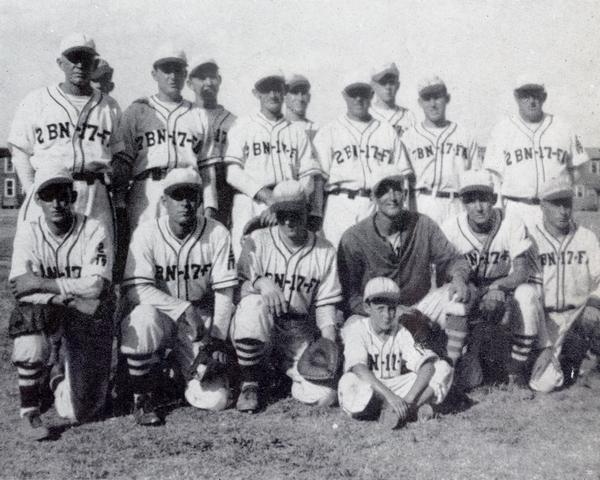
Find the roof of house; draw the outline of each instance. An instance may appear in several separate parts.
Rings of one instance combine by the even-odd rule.
[[[586,151],[590,159],[600,159],[600,147],[589,147],[584,149],[586,150]]]
[[[586,175],[582,177],[576,182],[576,184],[581,185],[592,188],[596,190],[600,190],[600,176],[598,175]]]

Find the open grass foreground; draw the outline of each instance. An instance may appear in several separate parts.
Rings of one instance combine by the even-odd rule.
[[[10,362],[11,343],[6,334],[11,301],[6,287],[7,267],[0,267],[0,478],[13,479],[188,479],[382,479],[600,479],[600,390],[578,385],[550,395],[534,394],[529,391],[496,386],[479,388],[470,395],[475,404],[464,411],[447,414],[423,424],[413,423],[399,431],[388,431],[378,423],[352,421],[338,409],[321,409],[304,406],[290,399],[281,400],[253,417],[231,410],[216,414],[198,411],[190,407],[175,408],[167,416],[165,426],[154,428],[137,427],[130,415],[67,429],[52,409],[43,417],[54,427],[55,439],[39,443],[27,443],[18,436],[18,395],[16,374]]]

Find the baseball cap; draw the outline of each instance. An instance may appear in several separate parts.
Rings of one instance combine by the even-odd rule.
[[[460,185],[459,194],[463,195],[468,192],[484,192],[494,194],[494,188],[491,176],[488,172],[481,170],[473,171],[475,170],[468,170],[463,173],[460,179]]]
[[[168,62],[177,62],[187,66],[187,58],[185,52],[181,49],[174,46],[170,43],[166,43],[159,46],[155,52],[154,57],[153,67]]]
[[[204,55],[202,56],[197,56],[192,59],[189,63],[190,70],[189,77],[194,77],[196,72],[202,67],[214,66],[212,67],[216,70],[218,70],[218,64],[214,58]]]
[[[567,198],[574,198],[574,192],[572,183],[566,175],[563,175],[558,177],[554,177],[543,184],[540,189],[540,200],[553,200]]]
[[[168,173],[163,181],[163,190],[165,194],[169,194],[177,188],[186,187],[193,188],[200,191],[203,187],[202,180],[198,172],[190,166],[185,168],[174,168]]]
[[[113,73],[114,69],[110,66],[106,60],[100,59],[97,66],[96,70],[92,73],[91,78],[93,81],[97,81],[105,75]]]
[[[304,75],[294,73],[289,75],[286,79],[286,85],[289,91],[293,88],[301,85],[305,85],[310,89],[311,85],[309,81]]]
[[[61,165],[57,163],[51,162],[43,167],[37,170],[35,176],[35,192],[38,192],[52,185],[62,184],[69,185],[73,185],[73,178],[71,173]]]
[[[285,86],[285,79],[284,75],[282,71],[278,69],[271,69],[259,74],[255,83],[254,87],[258,92],[264,91],[265,87],[272,85],[273,82],[278,82]]]
[[[294,180],[285,180],[276,185],[272,193],[272,204],[271,208],[274,212],[283,211],[305,211],[307,208],[307,200],[306,195],[300,183]]]
[[[363,88],[371,92],[373,91],[371,86],[369,82],[365,80],[366,76],[363,72],[354,72],[347,74],[344,78],[342,92],[346,93],[351,90],[357,88]]]
[[[60,55],[66,55],[74,51],[84,51],[94,55],[98,55],[96,50],[95,43],[93,39],[87,35],[82,33],[73,33],[66,36],[61,40],[60,47]]]
[[[380,187],[384,182],[389,183],[393,183],[403,185],[404,180],[404,176],[400,172],[397,166],[391,165],[385,165],[377,169],[374,173],[372,178],[373,182],[372,192],[376,195]]]
[[[387,63],[379,66],[372,69],[371,75],[371,79],[376,82],[380,81],[384,77],[387,75],[393,75],[399,78],[400,73],[398,68],[396,64],[392,62],[393,63]]]
[[[391,301],[395,303],[400,303],[401,293],[399,286],[392,280],[386,277],[375,277],[368,281],[364,289],[363,298],[365,302],[374,300],[375,299],[379,299]]]
[[[541,90],[545,91],[545,87],[542,79],[537,75],[533,73],[525,73],[520,75],[519,75],[515,83],[514,91],[523,90]]]
[[[429,77],[423,78],[418,84],[418,94],[422,97],[423,95],[440,92],[446,94],[447,92],[447,88],[444,81],[438,76],[434,75]]]

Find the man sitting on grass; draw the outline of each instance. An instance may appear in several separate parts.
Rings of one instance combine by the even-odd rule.
[[[400,289],[392,279],[377,276],[368,282],[364,291],[364,307],[368,317],[352,317],[342,331],[346,372],[340,380],[338,388],[339,402],[344,411],[355,418],[367,418],[381,408],[382,417],[390,417],[385,411],[393,411],[391,428],[396,428],[412,418],[427,420],[433,416],[432,404],[438,404],[443,401],[452,383],[453,369],[446,361],[440,360],[435,353],[416,344],[411,334],[400,322],[407,316],[420,315],[417,311],[402,307],[400,303]]]

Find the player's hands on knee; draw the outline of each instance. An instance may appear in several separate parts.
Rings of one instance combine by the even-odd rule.
[[[277,219],[275,213],[270,210],[271,209],[266,209],[260,214],[260,218],[261,224],[264,227],[273,226],[277,224]]]
[[[496,289],[489,289],[483,296],[480,301],[479,308],[481,312],[486,313],[496,313],[503,309],[505,305],[506,299],[506,295],[502,290]]]
[[[17,298],[21,297],[21,296],[37,292],[41,289],[42,284],[42,280],[40,277],[36,276],[32,269],[31,261],[27,261],[26,266],[26,273],[23,274],[14,278],[9,281],[9,286],[12,294]]]
[[[449,287],[449,299],[461,303],[467,303],[470,298],[470,290],[467,284],[461,280],[452,280]]]
[[[276,317],[278,317],[286,313],[288,309],[286,300],[282,290],[270,279],[265,277],[262,277],[256,281],[254,285],[260,293],[270,313]]]
[[[410,404],[401,397],[390,392],[390,394],[385,395],[384,399],[392,408],[397,414],[401,420],[405,420],[408,416],[410,412]]]

